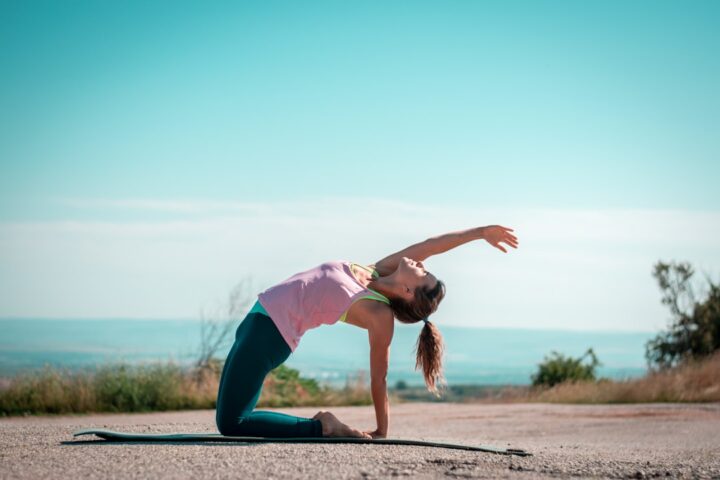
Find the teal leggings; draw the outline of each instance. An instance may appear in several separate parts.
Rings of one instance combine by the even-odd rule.
[[[225,363],[220,381],[216,413],[216,424],[221,434],[228,436],[286,437],[322,437],[322,425],[319,420],[299,417],[272,411],[253,411],[261,393],[264,379],[270,371],[283,363],[291,355],[291,350],[270,317],[261,313],[250,311],[236,330],[236,338]]]

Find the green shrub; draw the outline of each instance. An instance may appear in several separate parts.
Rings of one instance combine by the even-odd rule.
[[[95,391],[99,408],[104,411],[131,412],[175,409],[189,407],[188,403],[181,393],[183,381],[183,371],[179,366],[170,363],[162,364],[133,366],[124,364],[101,367],[94,376]]]
[[[546,356],[543,362],[539,364],[539,368],[537,373],[531,376],[533,385],[537,386],[541,385],[551,387],[554,385],[568,381],[593,381],[596,379],[595,370],[600,363],[591,347],[584,355],[578,358],[567,357],[553,350],[550,356]],[[590,364],[582,364],[583,360],[589,356]]]
[[[296,406],[312,404],[317,404],[319,398],[323,392],[316,380],[304,378],[300,377],[299,371],[282,364],[271,371],[263,384],[263,390],[257,406],[274,408],[279,407]]]

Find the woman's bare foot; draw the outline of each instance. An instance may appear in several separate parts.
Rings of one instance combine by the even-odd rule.
[[[322,433],[324,437],[356,437],[372,439],[370,435],[353,428],[343,423],[332,413],[324,411],[319,411],[313,418],[321,421],[322,427]]]

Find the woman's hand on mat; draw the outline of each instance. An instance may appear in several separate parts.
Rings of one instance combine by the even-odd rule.
[[[329,412],[325,411],[319,411],[313,418],[321,421],[322,427],[322,433],[324,437],[357,437],[370,439],[372,438],[369,434],[353,428],[341,422],[336,416]]]
[[[379,430],[376,430],[372,431],[364,431],[363,433],[370,435],[372,439],[385,438],[387,437],[387,435],[378,431]]]
[[[518,243],[517,237],[511,233],[514,230],[510,228],[497,225],[491,225],[489,226],[482,227],[482,238],[486,240],[491,245],[506,253],[507,251],[499,242],[503,242],[512,247],[517,249]]]

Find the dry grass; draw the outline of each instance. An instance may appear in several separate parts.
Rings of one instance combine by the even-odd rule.
[[[550,388],[520,389],[509,389],[505,395],[495,400],[506,401],[547,402],[554,403],[593,403],[600,404],[623,403],[678,402],[720,402],[720,351],[713,355],[703,360],[692,361],[670,370],[650,373],[643,378],[623,381],[601,380],[597,382],[566,382]]]
[[[203,369],[185,369],[171,363],[158,363],[146,365],[106,365],[95,371],[74,371],[47,367],[40,371],[23,373],[0,383],[0,415],[57,414],[101,412],[133,412],[215,408],[219,382],[219,368]],[[300,377],[298,371],[282,365],[266,377],[257,408],[268,407],[352,405],[372,404],[372,400],[364,377],[361,373],[353,380],[349,380],[344,388],[321,386],[314,380]]]
[[[108,411],[125,412],[215,408],[220,369],[199,371],[183,369],[170,363],[143,366],[109,365],[92,372],[75,371],[47,368],[39,372],[21,374],[0,384],[0,415],[83,413]],[[494,403],[519,402],[582,403],[709,402],[720,402],[720,351],[703,361],[693,361],[667,371],[651,373],[643,378],[625,381],[567,382],[550,388],[510,387],[491,387],[457,388],[446,395],[445,401]],[[372,399],[365,372],[360,372],[341,389],[318,385],[314,380],[302,378],[296,370],[281,365],[266,378],[257,407],[371,405]],[[423,389],[420,393],[411,390],[391,390],[389,394],[393,403],[410,400],[438,401]]]

